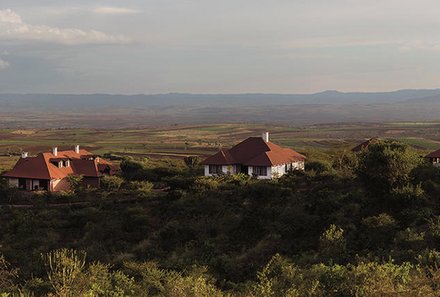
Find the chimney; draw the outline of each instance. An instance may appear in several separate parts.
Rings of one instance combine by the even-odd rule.
[[[53,155],[56,156],[57,156],[58,152],[58,148],[56,147],[54,147],[52,151]]]
[[[24,160],[25,159],[28,157],[28,152],[22,152],[21,156]]]
[[[269,132],[264,132],[262,135],[262,137],[265,142],[269,142]]]
[[[80,146],[79,145],[75,145],[75,146],[74,150],[76,154],[79,154],[80,150]]]

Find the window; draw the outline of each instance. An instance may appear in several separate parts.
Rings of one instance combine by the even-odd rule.
[[[220,165],[209,165],[209,174],[218,174],[222,173],[222,166]]]
[[[267,176],[267,167],[263,166],[254,166],[253,169],[253,174],[257,176]]]

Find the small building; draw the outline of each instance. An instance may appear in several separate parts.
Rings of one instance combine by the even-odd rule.
[[[358,153],[362,151],[367,148],[370,144],[374,144],[380,142],[380,139],[376,137],[372,138],[371,138],[365,141],[353,148],[352,149],[351,151],[354,153]]]
[[[68,179],[69,175],[83,176],[82,182],[84,187],[100,188],[100,178],[106,174],[110,175],[115,174],[116,167],[110,162],[94,155],[86,150],[82,149],[77,145],[73,150],[58,151],[57,147],[53,148],[52,152],[45,152],[33,157],[29,157],[25,151],[15,165],[13,169],[3,174],[2,177],[8,180],[9,185],[25,190],[31,191],[36,190],[44,190],[53,192],[70,190],[70,185]]]
[[[304,165],[305,157],[297,152],[289,148],[283,148],[269,141],[269,133],[265,132],[261,137],[250,137],[240,143],[229,149],[222,149],[202,162],[204,166],[204,176],[214,176],[224,174],[235,174],[242,173],[256,177],[260,179],[270,179],[279,177],[290,171],[297,170],[304,170]]]
[[[426,159],[428,159],[428,161],[436,167],[440,167],[440,149],[439,149],[425,156]]]

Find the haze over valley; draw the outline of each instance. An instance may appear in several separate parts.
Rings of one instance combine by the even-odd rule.
[[[139,126],[143,127],[175,124],[228,123],[248,122],[253,123],[282,123],[292,125],[303,125],[340,122],[438,121],[440,112],[440,88],[430,90],[402,90],[393,92],[371,93],[345,93],[334,91],[329,91],[313,94],[183,94],[176,93],[153,95],[116,95],[98,94],[76,95],[48,94],[0,94],[0,126],[4,128],[24,127],[49,128],[78,127],[121,128]]]

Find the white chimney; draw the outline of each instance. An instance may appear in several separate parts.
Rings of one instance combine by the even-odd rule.
[[[262,135],[262,137],[265,142],[269,142],[269,132],[264,132]]]
[[[25,159],[28,157],[28,152],[22,152],[21,156],[24,160]]]
[[[58,152],[58,148],[56,147],[54,147],[52,152],[54,156],[57,156]]]
[[[80,150],[80,146],[79,145],[75,145],[75,149],[74,150],[76,154],[79,154]]]

